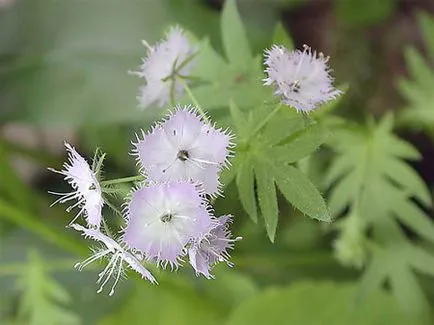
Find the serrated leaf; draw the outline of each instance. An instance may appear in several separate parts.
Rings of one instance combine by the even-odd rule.
[[[321,221],[330,222],[332,218],[324,200],[318,189],[313,184],[303,173],[294,167],[287,165],[280,166],[278,167],[271,165],[276,182],[279,189],[288,201],[303,213],[310,217]]]
[[[248,68],[247,64],[252,57],[244,27],[238,12],[235,0],[226,0],[222,13],[221,20],[221,26],[222,40],[225,53],[230,65],[242,68]]]
[[[278,144],[293,135],[297,134],[305,128],[305,124],[303,118],[294,110],[290,110],[284,108],[279,111],[275,118],[271,119],[264,128],[263,132],[263,136],[269,144]],[[274,107],[270,107],[270,109],[274,109]]]
[[[426,206],[431,206],[432,202],[431,195],[428,188],[421,178],[416,174],[412,168],[401,160],[395,159],[390,159],[387,164],[388,168],[385,170],[385,174],[392,179],[399,183],[399,185],[410,192]],[[400,177],[396,177],[397,174]]]
[[[55,325],[59,324],[72,325],[79,324],[79,319],[77,315],[62,306],[71,302],[71,298],[65,289],[47,275],[42,261],[35,251],[30,252],[30,262],[23,276],[18,281],[19,287],[24,291],[20,302],[19,313],[20,319],[26,320],[26,323],[30,325]]]
[[[243,207],[251,218],[256,224],[257,220],[257,210],[255,192],[254,187],[255,183],[254,174],[254,166],[252,160],[248,158],[242,162],[242,164],[238,166],[238,172],[236,177],[236,181],[238,189],[239,196]]]
[[[255,167],[255,173],[257,185],[257,192],[259,205],[263,218],[264,218],[266,230],[271,242],[274,242],[275,235],[277,227],[278,217],[278,209],[276,192],[274,175],[270,171],[267,165],[256,164]]]
[[[411,245],[407,249],[407,254],[412,267],[416,269],[421,272],[434,277],[434,255],[423,248]]]
[[[407,200],[398,197],[397,200],[393,200],[393,204],[390,205],[391,210],[393,211],[400,221],[409,227],[414,231],[420,236],[434,242],[434,226],[433,222],[429,219],[423,211],[413,203]]]
[[[426,300],[411,268],[411,258],[407,253],[406,248],[410,245],[410,241],[402,230],[398,220],[408,226],[420,236],[432,241],[434,237],[434,225],[427,215],[413,202],[412,198],[416,198],[425,204],[431,206],[431,198],[420,176],[402,159],[414,159],[420,156],[413,146],[395,136],[392,132],[393,119],[387,117],[376,125],[372,124],[365,131],[355,128],[348,128],[344,133],[336,132],[340,137],[334,139],[338,142],[332,145],[338,152],[338,156],[330,169],[325,181],[332,189],[330,202],[334,212],[339,213],[347,208],[352,212],[356,212],[372,230],[370,240],[375,242],[372,256],[362,280],[363,291],[368,292],[372,287],[382,285],[385,280],[389,280],[392,292],[396,295],[402,306],[412,303],[408,300],[412,297],[417,300],[420,307],[407,308],[408,314],[419,313],[418,317],[425,318],[428,312]],[[405,279],[409,281],[405,284],[399,283]]]
[[[423,58],[421,54],[412,47],[407,47],[405,51],[405,56],[408,69],[411,75],[411,79],[402,79],[397,83],[398,88],[407,101],[409,106],[405,109],[400,111],[398,117],[399,123],[407,124],[412,127],[420,129],[424,129],[433,134],[434,116],[434,70],[427,60]],[[434,18],[425,14],[419,15],[419,24],[424,34],[424,38],[430,51],[431,59],[434,59],[434,45],[432,40],[434,37]]]
[[[393,267],[390,278],[391,284],[394,288],[393,292],[403,309],[411,317],[415,323],[426,324],[430,323],[430,316],[427,312],[431,308],[425,297],[422,288],[421,288],[415,275],[408,265],[402,265],[394,268]]]
[[[284,144],[274,147],[269,150],[270,155],[288,163],[293,163],[307,156],[317,150],[322,143],[324,143],[329,134],[328,130],[324,126],[320,124],[316,124],[306,128],[290,137],[287,141],[284,141]]]
[[[294,49],[294,45],[292,40],[287,33],[282,22],[278,22],[274,31],[273,36],[273,44],[279,45],[283,45],[285,47],[289,50],[293,50]]]
[[[248,131],[246,117],[239,108],[234,101],[231,100],[229,106],[230,113],[234,123],[236,127],[237,135],[238,137],[242,139],[248,136]]]

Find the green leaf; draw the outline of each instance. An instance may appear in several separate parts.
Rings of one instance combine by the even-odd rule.
[[[370,0],[334,0],[335,11],[339,19],[352,26],[356,26],[360,27],[377,23],[388,18],[393,11],[396,5],[396,0],[386,0],[382,1]]]
[[[249,46],[244,27],[237,9],[235,0],[226,0],[222,13],[221,20],[221,29],[223,45],[227,59],[231,65],[245,69],[248,68],[248,62],[252,59],[252,55]]]
[[[352,284],[339,284],[328,282],[299,282],[290,286],[266,290],[262,293],[243,303],[231,313],[227,325],[283,324],[298,325],[306,324],[313,325],[331,324],[336,325],[352,324],[359,325],[408,324],[409,319],[405,317],[393,298],[383,291],[374,291],[369,296],[369,303],[355,303],[354,298],[356,286]],[[416,322],[411,324],[420,324]]]
[[[19,286],[23,292],[20,302],[19,309],[19,315],[21,320],[26,320],[26,324],[33,325],[52,325],[63,324],[68,325],[79,324],[79,319],[77,315],[61,306],[71,303],[71,299],[67,291],[56,282],[49,277],[46,273],[43,262],[34,250],[29,256],[31,260],[23,275],[19,280]]]
[[[328,130],[324,126],[320,124],[315,124],[315,125],[308,127],[292,136],[282,145],[274,147],[270,150],[270,156],[275,157],[284,161],[288,163],[293,163],[311,154],[320,147],[321,144],[325,142],[329,134]]]
[[[423,273],[428,274],[426,275],[434,276],[434,255],[423,248],[412,245],[409,245],[407,249],[410,262],[412,267]]]
[[[242,204],[244,208],[248,214],[255,223],[257,222],[257,211],[255,194],[254,187],[254,167],[253,162],[249,159],[245,159],[242,163],[238,168],[238,172],[236,177],[236,181],[238,189],[239,196]]]
[[[257,192],[259,205],[261,212],[265,222],[266,231],[272,243],[274,239],[277,227],[278,217],[278,210],[274,174],[269,170],[267,165],[259,164],[255,166],[255,173],[257,184]]]
[[[329,142],[337,152],[337,157],[333,160],[325,181],[331,189],[330,205],[336,216],[346,210],[357,214],[372,231],[368,241],[372,254],[361,283],[363,293],[370,292],[374,286],[380,287],[387,279],[391,285],[391,289],[403,308],[414,317],[425,319],[428,312],[427,303],[420,286],[413,273],[411,256],[407,252],[407,248],[414,240],[410,240],[402,230],[401,222],[410,227],[417,235],[430,240],[434,241],[434,224],[412,198],[416,198],[427,206],[432,204],[430,195],[422,179],[403,159],[416,159],[421,157],[414,147],[392,134],[393,119],[386,116],[377,125],[371,124],[365,129],[344,127],[344,131],[335,131],[334,140]],[[417,300],[418,307],[414,305],[410,307],[413,298]],[[409,281],[404,284],[400,281]]]
[[[415,323],[426,324],[430,324],[430,315],[426,312],[430,310],[430,306],[422,290],[414,273],[408,265],[401,265],[401,266],[393,268],[390,278],[391,284],[394,289],[393,291],[397,299],[405,312],[412,318]]]
[[[133,324],[146,320],[146,324],[162,325],[166,324],[189,325],[199,325],[206,324],[215,325],[220,324],[224,315],[218,313],[220,306],[213,305],[210,300],[194,291],[187,283],[178,278],[176,282],[168,280],[158,286],[151,286],[147,285],[142,282],[138,283],[123,304],[109,314],[97,324],[102,325]]]
[[[391,210],[393,211],[400,221],[409,227],[414,231],[420,236],[433,242],[434,242],[434,224],[418,206],[411,202],[407,200],[398,198],[397,196],[397,200],[393,200],[393,204],[390,205]]]
[[[405,51],[405,59],[412,79],[407,78],[399,80],[397,87],[408,103],[408,107],[400,112],[398,116],[398,121],[402,124],[410,126],[417,129],[423,129],[434,135],[434,83],[434,71],[428,61],[424,59],[422,55],[412,47],[407,47]],[[432,40],[434,37],[434,18],[422,13],[419,17],[419,24],[423,32],[424,38],[430,53],[431,59],[434,59],[434,43]]]
[[[278,22],[274,31],[273,40],[273,44],[282,45],[288,49],[288,50],[292,50],[294,49],[294,45],[292,40],[287,33],[282,22]]]
[[[324,200],[322,196],[318,190],[307,177],[307,176],[297,169],[289,165],[285,166],[275,167],[277,166],[271,166],[279,189],[288,201],[304,214],[314,219],[327,222],[331,222],[332,218]]]
[[[432,15],[428,14],[428,12],[421,11],[418,15],[418,20],[420,28],[422,31],[423,37],[427,47],[429,51],[430,56],[434,61],[434,41],[433,37],[434,33],[434,20]]]

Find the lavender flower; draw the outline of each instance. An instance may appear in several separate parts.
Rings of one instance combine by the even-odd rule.
[[[161,107],[169,103],[170,99],[179,96],[183,93],[183,85],[176,79],[188,76],[194,64],[195,49],[191,46],[182,29],[178,27],[173,27],[166,35],[166,39],[151,47],[145,40],[143,43],[148,49],[147,57],[143,59],[139,71],[130,72],[146,80],[146,84],[140,88],[140,93],[138,97],[140,107],[145,108],[156,102]]]
[[[178,266],[181,259],[185,252],[184,248],[187,243],[201,237],[211,228],[211,217],[203,198],[194,184],[183,182],[178,183],[156,184],[138,189],[133,193],[131,199],[126,208],[126,217],[127,225],[124,231],[123,240],[130,247],[142,253],[149,259],[164,267],[169,264],[172,268]]]
[[[68,201],[77,200],[75,203],[67,208],[68,212],[77,207],[81,208],[71,222],[71,225],[79,216],[84,215],[89,226],[99,229],[102,216],[101,217],[101,212],[104,202],[100,185],[97,179],[97,170],[92,170],[84,158],[69,144],[65,142],[65,146],[68,153],[68,161],[63,164],[63,170],[59,171],[49,168],[49,170],[65,176],[65,180],[71,185],[74,191],[70,193],[63,193],[49,192],[61,197],[52,204],[70,202]]]
[[[209,273],[212,267],[219,262],[226,262],[228,266],[232,267],[234,265],[229,260],[230,256],[228,252],[229,249],[233,249],[234,242],[242,239],[241,237],[231,238],[231,233],[229,229],[229,225],[232,221],[232,216],[228,215],[224,215],[214,220],[214,224],[210,231],[202,238],[194,242],[188,250],[189,260],[190,263],[195,270],[197,275],[202,274],[208,279],[215,277]]]
[[[320,105],[334,99],[343,92],[339,91],[332,86],[333,79],[330,75],[330,70],[327,64],[329,57],[324,57],[323,53],[317,54],[315,50],[312,54],[311,48],[305,45],[303,51],[298,50],[290,52],[282,46],[275,45],[270,49],[265,51],[265,58],[266,72],[268,77],[264,79],[264,84],[273,86],[275,90],[275,94],[281,97],[283,103],[294,107],[297,111],[308,112],[314,110]]]
[[[76,264],[74,267],[81,271],[89,264],[106,256],[111,256],[108,263],[102,272],[99,273],[97,284],[101,284],[97,292],[100,293],[113,275],[114,281],[109,295],[112,296],[114,294],[114,290],[121,276],[124,272],[124,263],[126,263],[128,267],[139,273],[141,277],[146,279],[155,285],[157,282],[151,273],[144,267],[140,261],[143,257],[134,255],[123,248],[116,241],[97,230],[93,229],[89,229],[77,224],[71,224],[71,227],[78,231],[80,231],[85,238],[90,238],[103,244],[103,249],[95,251],[93,255],[84,261]]]
[[[146,134],[142,131],[143,139],[137,138],[133,152],[138,158],[138,163],[147,175],[149,180],[158,182],[177,181],[192,181],[200,184],[205,194],[214,195],[218,194],[220,185],[218,178],[219,171],[228,164],[229,149],[232,145],[231,140],[232,136],[226,131],[221,130],[203,122],[194,109],[188,107],[178,108],[171,113],[166,121],[154,127],[151,133]]]

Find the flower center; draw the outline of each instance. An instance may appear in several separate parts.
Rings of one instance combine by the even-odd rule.
[[[186,161],[189,157],[189,155],[188,151],[184,150],[180,150],[177,155],[177,158],[181,160],[182,161]]]
[[[298,93],[300,90],[300,80],[296,80],[290,84],[291,90],[296,93]]]
[[[164,215],[159,219],[164,223],[170,222],[173,219],[174,215],[169,213],[170,214],[166,214]]]

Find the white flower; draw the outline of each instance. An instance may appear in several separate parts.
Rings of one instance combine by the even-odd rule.
[[[93,229],[89,229],[77,224],[71,224],[71,227],[76,230],[82,232],[82,235],[86,238],[90,238],[103,244],[103,249],[95,251],[93,255],[84,261],[74,265],[74,267],[81,271],[89,264],[104,257],[111,255],[108,263],[102,272],[99,273],[97,284],[101,284],[101,285],[97,292],[101,293],[104,287],[113,275],[114,281],[109,295],[114,295],[114,290],[121,276],[124,272],[124,262],[130,268],[140,274],[142,278],[146,279],[152,283],[157,284],[156,280],[150,272],[144,267],[140,261],[143,257],[134,255],[123,248],[116,241],[97,230]]]
[[[194,184],[183,182],[178,183],[156,184],[140,188],[133,192],[131,199],[126,208],[126,219],[127,225],[124,231],[123,240],[131,249],[135,249],[143,254],[147,259],[151,260],[164,267],[169,265],[173,268],[178,266],[181,259],[185,254],[185,245],[191,241],[201,237],[209,231],[211,224],[211,216],[206,203]]]
[[[266,67],[265,71],[269,77],[264,79],[264,84],[273,86],[275,90],[275,94],[281,97],[283,103],[294,107],[297,111],[308,112],[314,110],[320,105],[334,99],[343,92],[339,91],[332,86],[333,79],[330,75],[330,70],[327,64],[329,58],[320,53],[317,55],[316,51],[312,52],[310,47],[305,46],[303,51],[298,50],[290,52],[282,46],[274,45],[272,48],[265,51],[265,63]]]
[[[231,141],[232,137],[229,133],[203,122],[194,109],[185,107],[175,109],[164,122],[155,126],[149,134],[143,134],[143,139],[138,139],[133,152],[138,158],[138,163],[150,181],[160,182],[177,181],[191,181],[200,185],[204,193],[213,196],[218,194],[220,185],[219,178],[219,171],[228,165],[228,159],[232,145]]]
[[[96,171],[91,169],[89,165],[83,157],[69,144],[65,142],[65,146],[68,153],[68,161],[63,164],[63,170],[59,171],[49,168],[49,170],[65,176],[65,180],[70,184],[74,191],[69,193],[63,193],[49,192],[56,195],[60,195],[60,198],[52,204],[70,202],[68,201],[77,200],[75,203],[67,208],[68,213],[77,206],[80,210],[71,222],[72,224],[80,215],[84,215],[89,226],[99,228],[102,216],[101,217],[101,212],[104,202],[100,185],[98,182],[96,175]]]
[[[178,27],[172,27],[166,35],[166,39],[158,43],[154,46],[150,46],[146,41],[142,41],[148,50],[147,56],[142,60],[143,62],[138,71],[130,72],[144,79],[146,84],[140,88],[140,93],[138,97],[140,107],[145,108],[156,102],[161,107],[169,103],[171,98],[173,99],[183,94],[184,87],[177,78],[188,77],[194,64],[195,49],[190,44],[182,29]]]
[[[192,243],[188,250],[189,260],[190,264],[195,270],[197,275],[202,274],[208,279],[214,278],[210,271],[213,266],[219,262],[226,262],[228,266],[232,267],[234,265],[229,261],[230,257],[229,250],[234,248],[234,242],[241,240],[241,237],[232,238],[231,231],[230,233],[229,225],[232,221],[232,216],[226,215],[213,220],[213,225],[209,232],[202,238]]]

